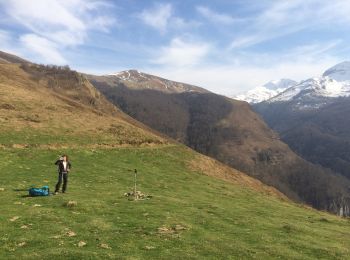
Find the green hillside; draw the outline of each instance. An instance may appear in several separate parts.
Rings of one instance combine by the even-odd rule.
[[[0,231],[0,259],[254,259],[347,259],[350,255],[350,220],[292,203],[277,191],[242,173],[163,137],[134,121],[111,105],[77,73],[55,68],[37,67],[24,69],[14,64],[0,65]],[[52,190],[56,182],[57,172],[54,162],[62,153],[68,153],[74,167],[70,175],[67,194],[38,198],[27,197],[27,189],[33,186],[49,185]],[[131,201],[123,195],[133,189],[133,169],[138,169],[138,189],[152,197],[147,200]]]
[[[350,255],[350,223],[348,219],[343,219],[294,204],[275,196],[232,182],[228,182],[204,175],[189,166],[198,155],[183,147],[170,145],[149,148],[83,149],[66,149],[62,150],[9,148],[1,150],[0,174],[1,192],[0,200],[1,206],[0,224],[1,234],[0,259],[40,259],[44,257],[51,259],[91,259],[181,259],[235,259],[239,258],[274,259],[347,259]],[[28,193],[20,190],[26,189],[32,185],[38,186],[46,184],[52,188],[56,180],[56,170],[53,164],[59,153],[69,153],[75,170],[71,172],[68,193],[42,198],[22,197]],[[134,167],[139,171],[139,190],[152,196],[150,200],[130,201],[122,194],[132,190]],[[72,200],[78,204],[69,208],[66,204]],[[80,241],[87,243],[82,247],[78,246]]]

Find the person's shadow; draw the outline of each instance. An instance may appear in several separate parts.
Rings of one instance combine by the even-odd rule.
[[[18,192],[26,191],[27,193],[29,190],[30,189],[25,189],[21,188],[23,189],[13,189],[13,191]],[[32,197],[28,194],[24,195],[20,195],[17,197],[23,198]]]

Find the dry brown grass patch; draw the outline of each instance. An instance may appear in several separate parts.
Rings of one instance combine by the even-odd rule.
[[[227,181],[244,187],[248,187],[256,191],[273,196],[283,200],[289,200],[287,197],[276,189],[270,186],[268,186],[257,180],[239,171],[229,167],[209,157],[199,154],[197,154],[195,158],[190,161],[189,166],[192,170],[198,171],[205,175],[213,177]]]

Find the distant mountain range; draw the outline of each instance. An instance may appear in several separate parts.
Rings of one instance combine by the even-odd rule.
[[[299,109],[307,109],[318,108],[330,102],[336,98],[350,96],[350,62],[346,61],[334,66],[325,71],[321,77],[307,79],[300,82],[299,83],[293,80],[287,79],[282,79],[269,82],[262,86],[254,88],[243,94],[234,96],[233,98],[245,101],[249,103],[254,104],[266,101],[270,103],[294,101]]]
[[[251,108],[246,102],[237,101],[223,96],[217,95],[201,88],[164,79],[134,70],[101,76],[86,75],[90,82],[113,103],[127,114],[148,126],[183,143],[201,153],[211,156],[264,182],[277,188],[291,198],[297,201],[303,201],[313,206],[346,215],[350,213],[346,199],[350,193],[348,189],[350,181],[336,175],[331,171],[307,162],[291,151],[289,147],[279,140],[278,135],[271,130]],[[294,82],[287,80],[279,82],[272,83],[266,87],[276,90]],[[337,194],[340,189],[342,195]]]
[[[309,79],[289,88],[283,92],[268,100],[257,104],[253,104],[254,109],[262,116],[269,126],[279,133],[283,141],[287,143],[294,151],[304,158],[314,163],[319,164],[345,176],[350,179],[350,119],[349,115],[350,111],[350,62],[343,62],[330,68],[323,73],[322,77]]]

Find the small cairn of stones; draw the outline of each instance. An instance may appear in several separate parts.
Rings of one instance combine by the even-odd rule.
[[[130,199],[128,200],[144,200],[152,198],[152,196],[145,194],[140,191],[134,191],[125,193],[124,192],[124,196],[128,198]]]

